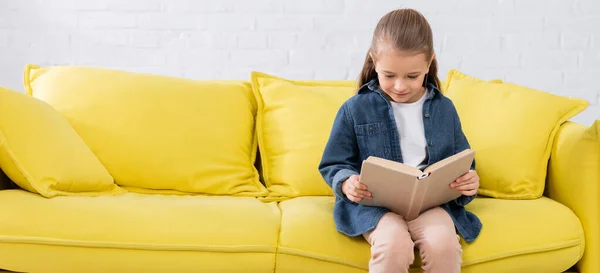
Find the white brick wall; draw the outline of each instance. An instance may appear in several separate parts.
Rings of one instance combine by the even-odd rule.
[[[487,79],[498,78],[557,94],[587,99],[591,104],[588,110],[573,119],[588,125],[600,117],[600,89],[596,79],[600,78],[600,0],[452,0],[418,1],[382,0],[373,1],[355,0],[194,0],[0,0],[0,85],[22,90],[22,72],[25,64],[55,65],[62,64],[97,66],[199,79],[248,79],[251,69],[296,79],[355,79],[362,64],[372,31],[378,19],[389,10],[401,7],[416,7],[428,17],[433,27],[437,52],[441,68],[440,77],[444,78],[448,68],[456,68],[474,76]]]

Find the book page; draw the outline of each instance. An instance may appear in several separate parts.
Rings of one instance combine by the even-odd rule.
[[[437,165],[436,168],[432,168],[430,175],[426,178],[420,181],[422,186],[426,186],[426,190],[424,191],[423,202],[420,207],[420,212],[440,205],[461,196],[460,192],[454,189],[450,188],[450,184],[456,180],[459,177],[468,172],[474,158],[474,151],[470,150],[459,153],[452,161],[447,161],[442,164]]]
[[[371,162],[380,166],[383,167],[391,169],[408,174],[413,175],[411,176],[417,177],[423,174],[419,169],[402,163],[377,157],[371,156],[367,158],[367,162]]]
[[[475,151],[470,149],[466,149],[462,151],[444,159],[437,162],[431,165],[424,170],[425,173],[433,172],[437,169],[444,167],[445,165],[454,164],[455,161],[465,160],[465,158],[470,158],[474,158],[474,155]],[[471,164],[473,159],[470,160],[472,161],[468,164]]]

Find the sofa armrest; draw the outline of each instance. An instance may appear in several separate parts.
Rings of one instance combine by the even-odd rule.
[[[547,196],[569,207],[579,218],[583,226],[585,237],[585,250],[582,258],[577,265],[579,272],[584,273],[600,272],[600,226],[600,120],[598,120],[590,127],[574,122],[567,122],[562,125],[557,133],[550,157],[546,191]]]

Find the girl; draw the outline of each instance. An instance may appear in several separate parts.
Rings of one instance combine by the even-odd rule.
[[[445,204],[422,213],[417,219],[407,222],[402,217],[385,208],[364,206],[357,203],[372,196],[366,186],[360,183],[359,173],[362,161],[372,155],[401,162],[423,169],[427,166],[470,147],[462,129],[454,104],[440,92],[431,28],[421,13],[410,9],[399,9],[386,14],[377,24],[364,66],[359,77],[359,88],[357,94],[345,102],[338,111],[319,168],[324,179],[336,195],[334,218],[338,231],[349,236],[363,236],[371,246],[369,272],[407,272],[414,259],[414,246],[419,249],[424,272],[460,272],[462,251],[457,232],[468,242],[475,240],[482,227],[478,217],[464,208],[475,196],[479,187],[479,179],[473,162],[470,171],[452,183],[451,187],[461,192],[462,196]]]

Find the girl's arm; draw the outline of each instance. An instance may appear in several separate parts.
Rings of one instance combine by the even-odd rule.
[[[454,124],[454,128],[455,136],[454,135],[455,143],[455,154],[462,151],[466,149],[470,149],[470,145],[462,129],[461,121],[455,108],[453,107],[455,120]],[[476,194],[472,196],[467,196],[463,195],[452,201],[457,205],[464,206],[471,202],[477,195]],[[475,160],[473,160],[470,169],[475,171]]]
[[[342,183],[352,175],[359,175],[360,164],[358,158],[358,147],[354,130],[353,121],[347,112],[347,105],[345,102],[340,108],[335,118],[329,138],[325,148],[323,154],[319,167],[319,171],[326,182],[332,189],[336,196],[346,201],[351,202],[342,191]]]

